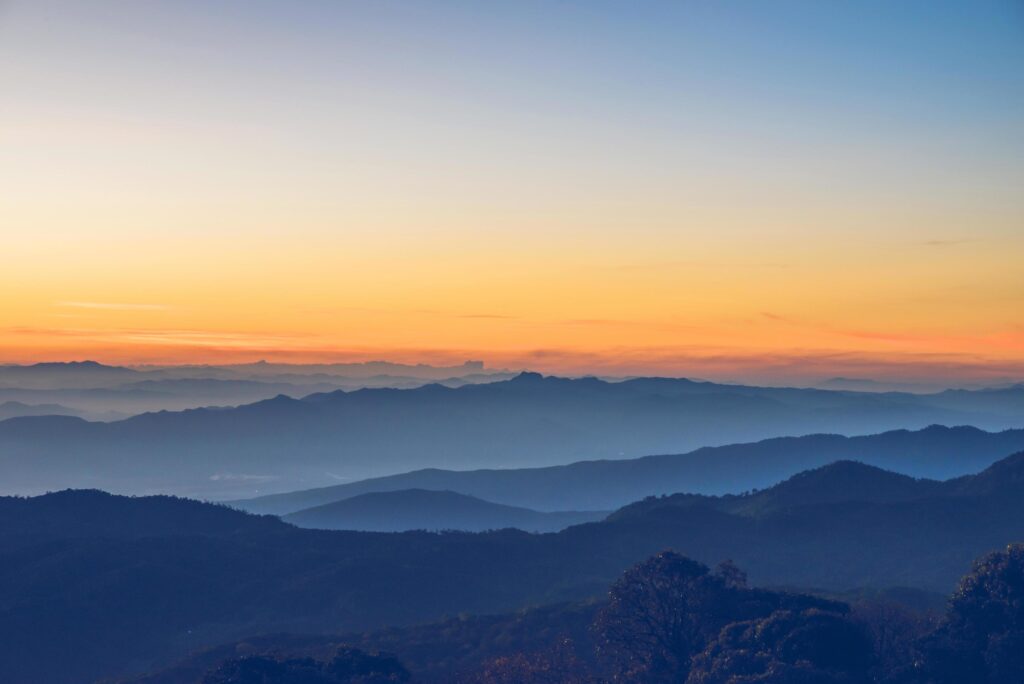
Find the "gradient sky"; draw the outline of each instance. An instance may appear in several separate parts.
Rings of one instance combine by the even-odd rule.
[[[93,358],[109,362],[400,360],[434,362],[480,358],[492,365],[569,372],[663,373],[734,379],[864,376],[987,378],[1024,377],[1024,6],[1019,2],[395,2],[6,0],[0,11],[0,362]]]

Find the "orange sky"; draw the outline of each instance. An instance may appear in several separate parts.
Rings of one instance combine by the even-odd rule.
[[[436,14],[390,16],[384,8],[325,5],[305,12],[204,14],[200,4],[13,3],[1,14],[0,74],[5,100],[0,119],[0,362],[90,358],[119,363],[276,360],[484,361],[495,367],[530,367],[552,372],[659,373],[742,379],[894,374],[906,377],[1021,378],[1024,369],[1024,94],[1020,69],[1021,36],[992,10],[964,5],[958,17],[909,16],[893,6],[861,25],[830,14],[844,9],[802,6],[802,34],[786,16],[718,17],[716,9],[656,5],[649,16],[621,16],[604,4],[578,15],[570,4],[534,23],[524,7],[483,14],[455,4]]]

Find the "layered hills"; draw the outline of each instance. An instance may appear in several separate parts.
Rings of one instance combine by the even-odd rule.
[[[632,564],[668,547],[712,565],[729,558],[749,571],[751,583],[841,591],[899,586],[947,593],[976,556],[1024,537],[1024,453],[1001,460],[979,474],[940,482],[915,480],[868,466],[840,462],[796,476],[763,491],[721,497],[686,494],[649,498],[621,509],[602,521],[572,526],[558,533],[534,534],[511,530],[482,533],[379,533],[303,530],[272,518],[249,515],[226,507],[167,497],[122,497],[91,491],[60,492],[28,499],[0,498],[0,624],[6,626],[0,654],[7,681],[60,684],[143,672],[202,648],[256,634],[279,632],[335,634],[426,622],[459,612],[479,614],[510,612],[527,606],[599,596],[616,576]]]

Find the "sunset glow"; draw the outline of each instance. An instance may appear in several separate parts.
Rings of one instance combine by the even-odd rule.
[[[265,3],[227,4],[218,14],[199,13],[200,3],[68,3],[6,2],[0,9],[0,238],[0,363],[89,358],[114,363],[390,360],[408,362],[483,360],[490,366],[566,373],[657,374],[778,381],[839,375],[996,379],[1024,374],[1024,14],[1012,3],[963,4],[912,14],[907,3],[882,3],[854,21],[829,3],[779,3],[737,18],[719,3],[668,5],[635,17],[625,4],[556,5],[450,3],[427,17],[378,3],[313,3],[285,17]],[[579,42],[561,40],[573,24],[582,30]]]

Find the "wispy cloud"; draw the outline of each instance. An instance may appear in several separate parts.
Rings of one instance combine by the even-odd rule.
[[[468,319],[501,319],[506,320],[515,318],[515,317],[506,315],[482,313],[476,314],[462,314],[457,316],[457,318]]]
[[[125,303],[103,302],[79,301],[61,301],[56,302],[56,306],[84,309],[114,310],[133,311],[150,311],[165,310],[169,308],[165,305],[160,304],[142,303]]]
[[[927,247],[948,247],[977,242],[976,239],[965,239],[932,239],[921,242],[920,244]]]
[[[18,326],[1,329],[6,334],[29,336],[74,338],[87,342],[122,344],[235,349],[261,348],[273,349],[294,347],[299,349],[318,336],[301,333],[279,334],[254,331],[246,332],[215,331],[186,329],[99,328],[47,328]]]
[[[777,314],[770,312],[765,311],[760,314],[763,318],[770,320],[786,323],[793,323],[794,321],[788,317]]]
[[[615,264],[598,267],[604,270],[631,271],[667,270],[701,268],[710,268],[715,269],[734,268],[781,269],[789,268],[792,264],[780,262],[747,262],[743,261],[725,262],[718,260],[682,260]]]
[[[251,482],[260,483],[273,481],[279,479],[279,476],[269,475],[260,475],[240,473],[216,473],[208,479],[217,482],[223,481],[232,482]]]

